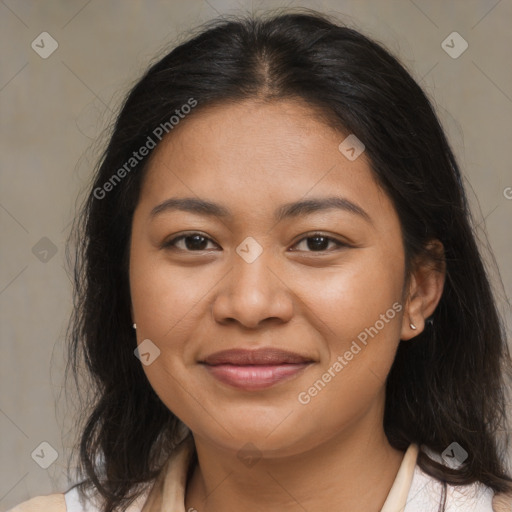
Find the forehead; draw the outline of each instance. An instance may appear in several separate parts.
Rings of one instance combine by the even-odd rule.
[[[223,202],[229,209],[239,213],[241,208],[273,212],[277,204],[336,193],[374,210],[393,214],[391,204],[375,180],[366,153],[351,161],[340,152],[339,145],[349,135],[327,125],[319,116],[317,110],[297,101],[283,101],[268,103],[252,100],[237,103],[223,104],[195,111],[171,132],[156,148],[149,162],[141,193],[141,203],[154,204],[171,196],[195,196]]]

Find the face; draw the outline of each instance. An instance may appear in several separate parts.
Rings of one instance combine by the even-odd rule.
[[[306,105],[286,100],[270,104],[246,101],[235,105],[210,107],[195,113],[176,127],[153,152],[133,220],[130,253],[130,281],[133,319],[137,324],[137,340],[148,354],[143,369],[159,397],[198,437],[228,450],[236,450],[251,441],[260,451],[275,455],[299,453],[322,441],[342,434],[370,416],[381,430],[385,382],[402,332],[404,273],[404,253],[399,219],[389,199],[374,180],[365,152],[352,161],[337,148],[347,136],[323,124]],[[216,354],[233,348],[248,352]],[[195,203],[168,200],[191,198]]]

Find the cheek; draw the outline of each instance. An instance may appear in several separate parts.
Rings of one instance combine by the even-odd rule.
[[[314,410],[322,411],[330,417],[333,425],[348,421],[355,416],[362,414],[382,390],[393,361],[400,338],[402,307],[400,300],[403,283],[403,263],[400,258],[378,250],[365,249],[347,265],[332,272],[320,280],[312,280],[308,285],[308,305],[315,314],[317,329],[321,331],[325,340],[325,359],[303,388],[300,403],[308,402],[307,406]],[[331,404],[340,404],[333,408]]]
[[[403,269],[401,259],[383,255],[381,251],[366,249],[359,254],[355,254],[351,261],[345,265],[333,269],[328,274],[324,271],[317,273],[301,286],[308,292],[304,299],[310,308],[324,325],[322,331],[331,342],[331,349],[343,350],[346,344],[377,322],[382,331],[394,338],[399,331],[399,316],[396,304],[393,310],[393,304],[400,302],[403,283]],[[386,328],[381,328],[383,320]],[[381,320],[381,314],[386,318]]]
[[[205,294],[208,288],[204,280],[199,281],[194,275],[193,270],[174,267],[162,258],[153,254],[145,254],[140,250],[135,251],[131,259],[130,274],[130,280],[131,294],[135,317],[145,337],[151,337],[162,341],[174,336],[176,331],[182,330],[182,323]]]
[[[137,323],[137,337],[139,346],[147,338],[160,350],[159,354],[150,364],[141,366],[151,386],[166,406],[179,417],[187,417],[188,407],[183,407],[191,398],[183,391],[186,384],[186,370],[183,366],[186,334],[197,320],[194,316],[194,305],[203,294],[192,285],[193,281],[191,276],[183,275],[183,270],[172,269],[168,262],[163,262],[150,251],[139,246],[132,251],[130,261],[130,286],[134,317]]]
[[[138,343],[148,339],[161,351],[155,362],[143,368],[153,388],[170,409],[175,410],[180,401],[180,390],[187,386],[188,374],[195,364],[198,342],[209,338],[208,327],[205,323],[205,318],[208,314],[207,305],[208,295],[218,281],[218,276],[206,268],[200,273],[197,267],[179,267],[170,263],[164,254],[157,254],[147,247],[134,247],[130,262],[130,284],[133,309],[136,322]]]
[[[335,430],[364,414],[372,402],[381,396],[387,376],[393,362],[400,335],[402,306],[400,302],[401,282],[401,266],[371,258],[372,262],[366,261],[350,267],[350,271],[340,271],[321,281],[311,282],[308,295],[309,306],[320,321],[316,320],[317,329],[321,329],[326,343],[325,359],[304,385],[297,398],[308,413],[303,419],[306,423],[322,414],[323,428]]]

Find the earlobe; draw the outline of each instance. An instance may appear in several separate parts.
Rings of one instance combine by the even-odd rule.
[[[413,338],[418,334],[423,331],[422,303],[422,299],[419,291],[419,287],[416,274],[414,272],[410,277],[408,296],[404,310],[404,314],[402,321],[401,340],[408,340]]]

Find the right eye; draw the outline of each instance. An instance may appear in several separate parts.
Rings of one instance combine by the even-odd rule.
[[[183,234],[168,241],[163,244],[161,248],[172,249],[177,249],[186,252],[197,252],[207,250],[211,250],[204,246],[210,241],[216,245],[211,239],[197,232],[193,232],[189,233]],[[178,248],[177,244],[182,241],[184,242],[184,246]]]

